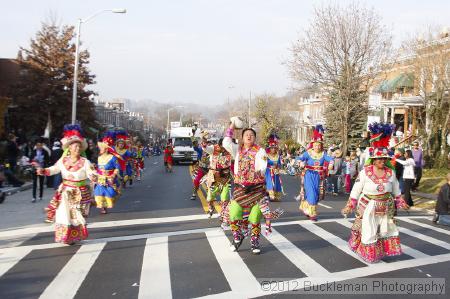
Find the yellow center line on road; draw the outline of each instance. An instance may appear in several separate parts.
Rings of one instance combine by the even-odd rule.
[[[207,213],[209,209],[209,205],[207,200],[205,194],[207,194],[207,190],[205,185],[203,184],[200,186],[202,187],[197,190],[197,194],[200,199],[202,206],[205,212],[206,213]],[[218,201],[214,201],[214,206],[218,214],[219,213],[220,215],[221,211],[221,207],[219,203],[216,202]],[[189,167],[189,171],[191,178],[193,174],[193,168],[191,164]]]

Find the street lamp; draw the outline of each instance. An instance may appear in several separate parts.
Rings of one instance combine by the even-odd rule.
[[[167,113],[168,113],[167,116],[167,135],[168,137],[170,132],[169,128],[170,120],[169,121],[170,117],[170,111],[175,109],[178,108],[184,108],[184,106],[176,106],[174,107],[168,108]]]
[[[126,9],[104,9],[106,10],[101,10],[90,16],[85,19],[78,19],[78,24],[76,34],[76,48],[75,52],[74,75],[73,89],[72,104],[72,124],[75,124],[76,120],[76,116],[77,94],[77,87],[78,75],[79,53],[80,38],[81,30],[81,24],[87,22],[98,15],[105,12],[120,13],[126,13]]]

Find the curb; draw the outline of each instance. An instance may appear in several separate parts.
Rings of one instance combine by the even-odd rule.
[[[7,195],[5,196],[9,196],[22,191],[28,190],[32,188],[32,183],[30,182],[28,182],[26,183],[20,187],[15,187],[7,188],[1,191]]]

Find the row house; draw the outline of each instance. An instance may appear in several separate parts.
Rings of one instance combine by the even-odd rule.
[[[433,71],[432,80],[427,76],[426,72],[436,68],[438,63],[444,63],[448,71],[447,75],[447,89],[450,81],[450,39],[448,31],[443,31],[431,41],[427,42],[418,40],[413,53],[401,55],[397,60],[386,68],[384,72],[380,74],[373,85],[369,99],[369,119],[378,120],[395,124],[398,130],[402,132],[404,136],[418,136],[418,122],[419,116],[425,117],[426,112],[424,108],[425,103],[424,101],[425,95],[429,95],[435,92],[435,84],[437,79]],[[449,91],[445,94],[449,96]]]
[[[311,140],[312,136],[315,126],[320,124],[324,126],[325,122],[324,115],[326,102],[327,100],[325,93],[316,92],[312,92],[300,98],[298,103],[299,107],[299,115],[295,118],[297,122],[296,135],[296,141],[301,144],[307,144]]]
[[[149,123],[148,119],[143,113],[130,111],[125,109],[125,103],[120,101],[114,102],[109,102],[95,101],[95,109],[97,121],[104,127],[108,128],[119,127],[123,128],[129,131],[134,131],[145,132],[149,130]]]

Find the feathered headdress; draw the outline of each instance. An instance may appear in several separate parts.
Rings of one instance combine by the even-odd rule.
[[[119,142],[123,142],[125,145],[126,148],[127,144],[126,144],[129,138],[128,132],[124,130],[116,130],[115,133],[115,139],[116,145]]]
[[[369,154],[371,158],[390,158],[390,154],[388,149],[389,143],[391,136],[395,129],[395,125],[391,124],[381,123],[376,122],[369,124],[370,138],[371,147],[369,149]]]
[[[83,132],[80,126],[76,124],[75,125],[69,124],[68,124],[64,126],[63,133],[63,138],[61,139],[62,147],[65,151],[72,143],[77,142],[81,143],[81,150],[84,151],[86,150],[88,146],[86,141],[83,135]]]
[[[119,164],[121,169],[125,171],[126,165],[126,163],[120,154],[117,153],[113,146],[114,146],[116,138],[116,132],[112,131],[108,131],[106,132],[105,132],[102,138],[98,143],[98,147],[101,148],[106,148],[107,151],[118,159]]]
[[[271,134],[268,139],[268,147],[278,147],[279,143],[279,137],[275,134]]]
[[[308,149],[312,148],[314,143],[322,143],[322,145],[324,140],[323,138],[324,130],[323,126],[319,124],[320,125],[316,125],[314,129],[311,141],[308,146]]]

